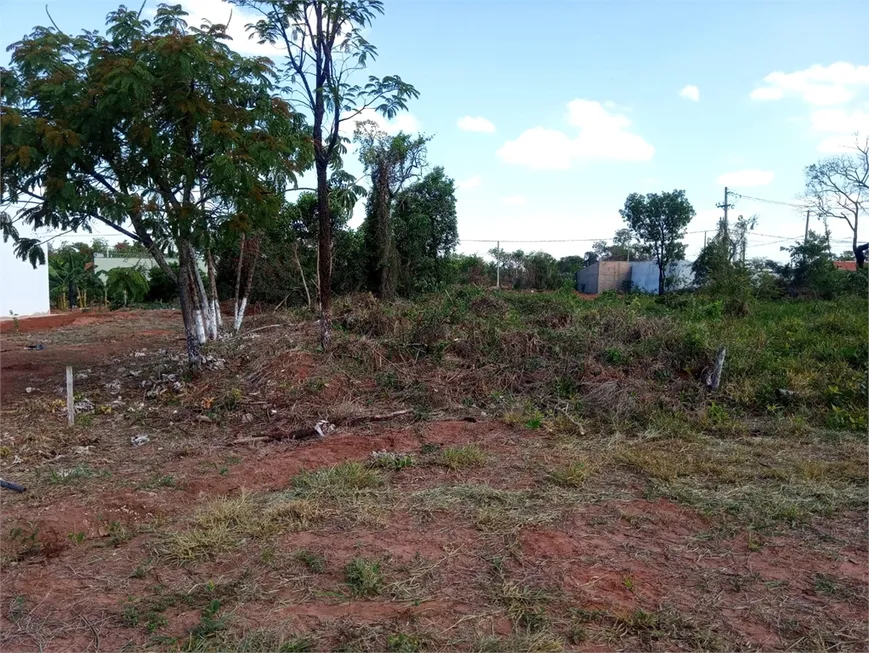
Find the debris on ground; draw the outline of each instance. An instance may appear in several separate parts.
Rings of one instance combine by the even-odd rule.
[[[150,440],[149,436],[145,434],[140,434],[132,437],[130,441],[133,447],[138,447],[147,444]]]

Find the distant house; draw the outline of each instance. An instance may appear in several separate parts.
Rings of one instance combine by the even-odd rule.
[[[23,261],[15,256],[12,240],[4,243],[0,238],[0,318],[46,314],[50,312],[48,265],[39,265],[35,268],[27,261]]]
[[[857,266],[856,261],[834,261],[833,264],[836,269],[844,270],[849,271],[857,271]]]
[[[576,289],[581,293],[597,294],[607,291],[626,291],[630,289],[641,292],[658,293],[659,269],[654,261],[625,262],[621,261],[600,261],[576,273]],[[667,272],[667,289],[672,290],[690,287],[693,283],[693,273],[690,262],[678,261],[669,265]]]
[[[108,272],[109,270],[117,268],[126,268],[139,267],[146,275],[151,268],[158,266],[157,262],[151,256],[133,257],[109,257],[101,253],[94,252],[94,270],[96,274],[102,271]],[[207,268],[205,262],[200,258],[197,262],[201,271],[205,272]],[[178,258],[165,258],[168,264],[178,264]]]
[[[577,290],[582,293],[597,294],[607,291],[621,291],[626,290],[631,280],[631,263],[618,261],[600,261],[577,272]]]

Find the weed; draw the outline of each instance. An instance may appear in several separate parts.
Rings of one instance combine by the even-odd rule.
[[[502,653],[506,651],[518,653],[557,653],[563,650],[563,645],[559,639],[547,630],[534,633],[528,634],[519,634],[503,638],[486,638],[476,641],[471,650],[475,653]]]
[[[67,485],[85,479],[92,478],[98,476],[108,477],[112,474],[107,471],[99,472],[90,468],[87,464],[83,464],[67,470],[50,470],[48,480],[49,483],[55,485]]]
[[[423,643],[419,638],[402,633],[397,633],[386,636],[386,650],[391,652],[400,653],[415,653],[423,649]]]
[[[455,470],[463,468],[483,465],[487,459],[487,455],[477,445],[472,445],[445,447],[440,451],[438,461],[440,464]]]
[[[385,451],[376,451],[371,454],[372,460],[371,464],[375,467],[397,471],[415,464],[415,460],[413,456],[409,454],[402,454],[383,450]]]
[[[297,560],[301,562],[312,572],[319,574],[323,573],[326,569],[326,560],[324,556],[305,549],[301,549],[295,552],[294,557]]]
[[[303,497],[324,498],[340,498],[360,492],[377,488],[381,486],[383,481],[379,473],[356,461],[341,464],[314,472],[305,471],[293,478],[292,483],[294,490]]]
[[[220,632],[226,629],[226,618],[219,616],[221,604],[220,599],[212,599],[206,607],[201,610],[199,623],[191,630],[181,648],[182,651],[200,651],[208,647],[209,643],[215,639]]]
[[[67,538],[76,545],[80,545],[85,539],[87,535],[83,532],[75,532],[67,534]]]
[[[588,468],[586,464],[581,461],[570,463],[567,467],[554,471],[549,474],[549,480],[553,483],[560,486],[568,488],[574,488],[581,487],[588,476]]]
[[[163,475],[156,473],[151,477],[138,487],[147,490],[161,488],[161,487],[177,489],[178,485],[173,475]]]
[[[380,564],[363,558],[354,558],[345,566],[345,579],[350,588],[353,595],[359,597],[365,597],[378,595],[382,592],[383,586],[383,578]]]

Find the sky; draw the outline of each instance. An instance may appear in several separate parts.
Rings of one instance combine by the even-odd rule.
[[[804,167],[853,143],[853,132],[869,133],[869,1],[734,0],[729,2],[706,0],[543,0],[522,3],[509,0],[385,0],[385,12],[365,34],[380,52],[369,73],[377,75],[396,74],[416,87],[421,96],[393,121],[380,120],[386,130],[420,132],[432,137],[428,151],[429,166],[440,165],[456,180],[460,252],[485,254],[498,240],[505,249],[542,250],[558,257],[589,251],[593,240],[608,239],[624,225],[618,213],[629,194],[683,189],[696,211],[686,241],[690,260],[717,226],[725,186],[736,193],[730,215],[758,215],[758,225],[749,240],[747,255],[784,259],[780,247],[802,237],[806,216],[795,204],[804,186]],[[9,62],[5,48],[38,24],[47,24],[43,1],[1,0],[0,41],[4,47],[1,62]],[[66,32],[103,28],[105,16],[117,2],[54,0],[47,3],[54,19]],[[234,47],[242,53],[280,57],[280,52],[247,40],[244,27],[251,17],[234,7],[230,27]],[[221,0],[180,0],[196,24],[202,17],[225,23],[231,8]],[[850,232],[843,220],[831,221],[835,252],[849,249]],[[349,161],[348,169],[361,175],[359,164]],[[355,211],[355,224],[362,218],[362,202]],[[862,227],[861,240],[869,240],[869,228]],[[812,216],[810,228],[821,228]]]

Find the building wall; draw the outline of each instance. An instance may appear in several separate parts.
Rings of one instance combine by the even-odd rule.
[[[605,261],[599,263],[598,282],[598,289],[596,292],[601,293],[609,290],[620,292],[626,290],[631,279],[631,263],[618,261]]]
[[[0,317],[5,318],[11,315],[22,316],[50,313],[48,265],[39,265],[35,270],[28,261],[23,261],[15,256],[12,239],[5,243],[0,238]]]
[[[653,261],[632,262],[630,281],[633,290],[650,293],[657,294],[658,290],[659,272],[657,263]],[[694,277],[690,262],[684,261],[679,261],[669,264],[667,271],[667,290],[676,290],[690,287],[694,281]]]
[[[599,263],[596,263],[591,266],[584,268],[577,273],[577,290],[582,293],[597,294],[598,276],[598,271]]]
[[[112,269],[119,268],[129,268],[139,266],[142,271],[147,274],[150,269],[158,266],[157,262],[151,257],[132,257],[128,258],[116,257],[107,257],[99,253],[94,253],[94,269],[96,273],[103,271],[107,272]],[[204,272],[206,271],[206,266],[204,260],[197,260],[198,268]],[[166,258],[167,263],[174,264],[178,264],[178,258]]]

